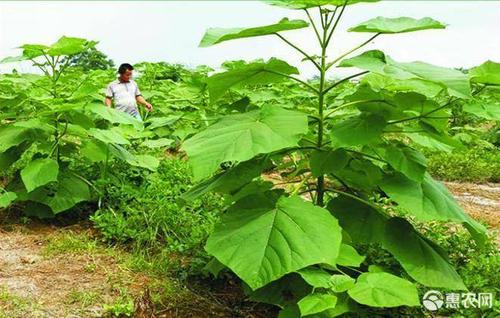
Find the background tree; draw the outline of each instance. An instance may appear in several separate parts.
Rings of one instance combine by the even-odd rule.
[[[81,67],[84,71],[95,70],[107,70],[116,66],[112,59],[109,59],[107,55],[102,52],[94,47],[89,47],[80,53],[73,56],[69,57],[70,62],[70,66],[74,66]]]

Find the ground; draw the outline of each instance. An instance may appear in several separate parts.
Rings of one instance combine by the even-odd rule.
[[[161,281],[137,270],[137,266],[132,270],[133,258],[127,252],[100,244],[90,227],[84,224],[79,224],[66,227],[57,227],[52,225],[28,222],[25,224],[4,224],[0,229],[0,318],[69,317],[94,317],[128,315],[135,311],[137,317],[234,317],[234,309],[227,308],[227,304],[218,303],[217,298],[207,298],[182,289],[166,276]],[[470,215],[489,224],[497,230],[500,222],[500,184],[490,184],[480,185],[465,183],[445,183],[459,202]],[[176,305],[164,304],[165,309],[152,314],[150,288],[157,288],[160,283],[165,294],[170,295],[169,301],[174,300]],[[259,315],[249,314],[244,316],[259,317]]]

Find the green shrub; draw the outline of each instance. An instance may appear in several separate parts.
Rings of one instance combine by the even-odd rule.
[[[95,227],[99,229],[105,241],[128,245],[138,252],[154,255],[166,254],[177,255],[181,257],[198,257],[203,256],[202,247],[218,218],[221,207],[221,199],[214,195],[208,195],[188,204],[184,204],[177,199],[192,184],[190,174],[186,163],[179,159],[164,159],[156,172],[149,172],[117,163],[110,167],[109,172],[114,175],[119,175],[120,179],[113,176],[108,184],[103,185],[106,190],[104,207],[98,210],[91,218]],[[192,260],[195,264],[200,262]]]
[[[420,232],[440,246],[449,257],[449,260],[462,278],[469,292],[476,293],[493,293],[493,308],[469,309],[462,308],[456,309],[441,308],[437,313],[439,317],[468,318],[497,317],[500,312],[500,301],[498,300],[500,281],[498,274],[498,269],[500,265],[500,257],[495,240],[494,234],[490,233],[483,247],[478,247],[467,231],[459,227],[451,227],[439,222],[424,224],[420,223],[416,225]],[[376,263],[384,270],[407,277],[404,271],[394,257],[376,246],[368,245],[356,246],[357,250],[366,256],[365,264],[371,264]],[[364,317],[368,318],[385,317],[430,317],[430,312],[422,308],[403,307],[378,309],[362,306],[359,314],[346,317]],[[447,290],[427,287],[418,284],[420,298],[429,290],[435,289],[444,293],[449,292],[459,293],[464,291]]]
[[[500,152],[496,148],[492,149],[473,147],[463,150],[449,153],[443,152],[429,152],[425,154],[428,159],[428,170],[433,177],[446,181],[475,182],[500,182]]]

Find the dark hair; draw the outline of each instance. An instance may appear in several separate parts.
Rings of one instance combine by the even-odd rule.
[[[118,69],[118,73],[120,74],[124,74],[127,70],[131,70],[130,71],[134,70],[133,66],[132,65],[127,63],[124,63],[120,65]]]

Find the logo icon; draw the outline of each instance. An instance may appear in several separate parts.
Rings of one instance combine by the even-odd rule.
[[[436,311],[438,310],[443,306],[444,302],[444,297],[439,291],[431,290],[427,292],[426,292],[423,297],[423,305],[427,310],[432,311]]]

